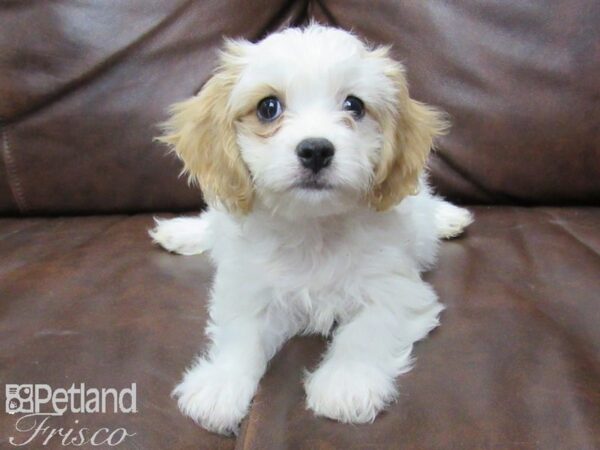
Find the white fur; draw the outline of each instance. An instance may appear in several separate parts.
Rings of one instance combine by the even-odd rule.
[[[465,228],[469,226],[474,220],[471,212],[464,208],[458,207],[448,202],[441,202],[439,206],[436,210],[435,218],[439,237],[443,239],[453,238],[461,234]]]
[[[377,124],[370,117],[350,128],[342,123],[334,110],[347,94],[359,92],[367,105],[382,108],[393,98],[393,87],[386,82],[377,61],[366,58],[361,42],[346,32],[313,26],[304,31],[290,30],[269,37],[249,50],[245,69],[229,100],[234,103],[259,84],[268,84],[286,92],[287,123],[269,140],[240,132],[238,139],[242,156],[254,179],[256,197],[251,213],[235,216],[214,205],[199,218],[160,220],[151,233],[153,240],[172,252],[194,255],[208,249],[217,267],[210,303],[210,321],[206,330],[212,344],[192,366],[174,392],[182,411],[207,429],[221,433],[236,433],[270,359],[287,339],[299,333],[333,334],[333,339],[320,365],[305,377],[307,407],[319,415],[345,422],[369,422],[397,396],[396,377],[412,368],[411,347],[438,325],[442,306],[432,288],[419,275],[435,263],[439,238],[457,236],[472,220],[470,213],[432,195],[423,177],[419,194],[408,197],[388,212],[376,212],[361,200],[370,185],[381,142]],[[336,150],[333,164],[323,175],[334,188],[323,191],[312,191],[293,187],[303,174],[293,150],[299,139],[323,135],[334,143]]]
[[[155,227],[149,233],[154,242],[171,252],[183,255],[195,255],[200,254],[207,250],[211,247],[212,234],[207,222],[201,218],[193,217],[182,217],[169,220],[164,220],[155,218]]]
[[[269,36],[256,45],[246,43],[243,59],[244,70],[230,98],[230,107],[235,110],[243,110],[247,107],[246,94],[267,85],[285,98],[284,126],[271,138],[263,139],[241,127],[238,136],[242,157],[253,175],[255,186],[265,206],[281,215],[291,217],[340,213],[353,209],[371,185],[374,167],[379,158],[382,138],[378,123],[370,113],[351,127],[347,126],[348,113],[339,109],[348,95],[360,93],[360,97],[372,111],[382,112],[395,109],[396,87],[386,75],[386,60],[373,56],[365,45],[349,32],[315,25],[303,29],[293,28]],[[326,138],[334,144],[336,153],[331,167],[325,172],[327,180],[335,189],[318,193],[291,188],[305,176],[294,150],[298,143],[306,137]]]

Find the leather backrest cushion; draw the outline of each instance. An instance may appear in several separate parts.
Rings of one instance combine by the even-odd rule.
[[[458,0],[398,1],[323,0],[315,4],[314,15],[355,31],[374,42],[393,44],[395,55],[406,63],[412,96],[441,107],[450,114],[453,124],[450,134],[442,139],[430,164],[435,186],[450,198],[477,203],[558,204],[600,204],[600,3],[596,0],[560,0],[534,1],[512,0]]]
[[[173,155],[168,155],[164,146],[152,141],[159,132],[157,124],[165,120],[168,105],[194,95],[209,76],[224,35],[258,39],[268,30],[293,24],[306,13],[301,3],[269,0],[196,1],[192,0],[134,0],[74,2],[10,0],[0,3],[0,117],[2,124],[3,165],[0,169],[0,212],[65,213],[179,210],[201,207],[201,192],[188,187],[185,178],[178,177],[182,166]]]
[[[458,201],[477,203],[594,203],[600,199],[599,77],[600,69],[600,4],[594,0],[564,0],[549,2],[496,1],[364,2],[356,0],[289,1],[243,0],[202,1],[180,0],[128,0],[116,2],[38,2],[7,0],[0,5],[0,119],[2,123],[0,174],[0,212],[63,213],[180,210],[200,207],[201,195],[178,176],[181,164],[151,139],[159,132],[155,125],[165,119],[168,105],[194,94],[207,79],[215,62],[215,51],[224,35],[257,39],[269,31],[306,21],[309,17],[348,28],[377,43],[393,43],[395,55],[406,63],[413,96],[448,110],[454,124],[451,133],[442,139],[430,164],[434,183],[440,192]]]

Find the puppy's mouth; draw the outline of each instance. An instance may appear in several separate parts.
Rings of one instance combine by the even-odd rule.
[[[321,191],[330,190],[334,188],[332,184],[322,180],[316,177],[308,177],[297,182],[292,186],[294,189],[298,189],[314,191]]]

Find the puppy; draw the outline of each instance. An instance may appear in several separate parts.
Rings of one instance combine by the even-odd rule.
[[[300,333],[318,333],[333,338],[319,366],[304,379],[307,407],[320,416],[351,423],[369,422],[398,395],[394,378],[411,369],[411,347],[437,325],[442,306],[433,290],[419,275],[434,264],[439,239],[456,236],[473,220],[469,212],[432,195],[423,174],[432,143],[447,127],[441,112],[410,98],[402,65],[390,58],[387,47],[371,48],[349,32],[314,24],[302,29],[286,29],[255,44],[241,40],[226,42],[216,72],[196,97],[174,105],[162,139],[176,152],[191,180],[198,183],[211,208],[198,218],[160,219],[150,233],[155,242],[175,253],[194,255],[208,250],[217,267],[209,306],[210,320],[206,330],[212,344],[193,364],[174,391],[181,411],[209,430],[225,434],[236,433],[271,358],[288,338]]]

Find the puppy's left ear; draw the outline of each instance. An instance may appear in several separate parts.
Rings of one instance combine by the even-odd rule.
[[[435,138],[445,133],[449,126],[443,112],[410,98],[403,66],[389,57],[387,47],[372,51],[376,56],[384,60],[385,74],[392,83],[396,91],[395,104],[388,110],[380,114],[379,120],[383,135],[383,141],[379,163],[376,169],[370,200],[371,206],[378,211],[385,211],[397,204],[406,196],[415,194],[418,190],[419,178],[424,169]]]
[[[170,119],[163,125],[164,133],[158,140],[169,145],[184,163],[184,173],[188,174],[189,181],[198,183],[208,204],[223,205],[229,212],[245,214],[251,210],[254,192],[253,185],[249,171],[242,159],[237,141],[235,126],[235,115],[230,106],[230,96],[242,70],[245,47],[250,44],[244,41],[227,41],[224,48],[220,53],[219,64],[213,75],[196,96],[171,106]]]

